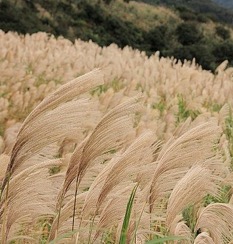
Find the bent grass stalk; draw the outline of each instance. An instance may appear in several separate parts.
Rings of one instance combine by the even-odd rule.
[[[79,182],[80,184],[80,179],[78,175],[77,175],[75,187],[75,195],[73,209],[72,224],[72,231],[74,231],[75,220],[76,208],[77,197]]]

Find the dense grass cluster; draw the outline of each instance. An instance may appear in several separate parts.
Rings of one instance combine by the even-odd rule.
[[[151,240],[164,242],[176,239],[177,243],[230,243],[233,239],[233,206],[232,187],[233,121],[231,109],[233,104],[232,68],[226,68],[227,62],[222,63],[214,74],[204,70],[193,62],[182,63],[174,59],[159,58],[158,54],[147,57],[145,53],[126,47],[120,50],[115,44],[102,48],[93,43],[76,40],[74,44],[63,38],[56,39],[43,33],[23,36],[13,33],[0,32],[0,43],[2,47],[0,51],[0,125],[1,129],[0,146],[0,173],[1,189],[0,212],[1,243],[111,243],[145,243]]]

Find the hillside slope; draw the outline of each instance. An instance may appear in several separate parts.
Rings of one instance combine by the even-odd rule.
[[[145,51],[148,56],[159,50],[162,57],[172,56],[182,60],[186,59],[191,60],[194,58],[203,68],[214,71],[219,64],[227,58],[232,66],[233,64],[233,52],[232,29],[229,25],[223,24],[217,21],[214,15],[199,13],[192,8],[185,5],[181,5],[171,6],[172,0],[167,0],[167,5],[157,5],[153,7],[145,3],[132,1],[128,4],[120,0],[113,1],[109,4],[105,4],[101,1],[97,0],[87,0],[75,1],[61,0],[56,2],[51,0],[45,1],[40,0],[30,1],[19,1],[15,2],[11,1],[2,1],[0,4],[0,29],[6,32],[10,30],[25,34],[43,31],[58,36],[63,36],[73,41],[78,38],[86,41],[91,40],[102,46],[107,46],[114,42],[122,48],[128,45],[134,48]]]

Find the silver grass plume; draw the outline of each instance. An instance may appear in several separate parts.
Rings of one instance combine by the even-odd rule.
[[[58,166],[62,163],[60,159],[55,159],[29,167],[13,177],[10,181],[10,187],[7,193],[7,189],[4,190],[0,207],[0,219],[3,219],[5,213],[7,217],[5,225],[1,226],[2,231],[5,230],[5,240],[2,240],[2,244],[6,241],[13,225],[17,223],[21,218],[28,217],[30,221],[34,221],[38,218],[42,216],[53,216],[55,213],[55,200],[58,192],[59,182],[58,177],[56,180],[57,184],[52,184],[49,173],[49,169],[54,166]],[[11,235],[16,233],[13,232]],[[7,201],[7,204],[4,202]]]
[[[216,141],[219,136],[221,130],[217,125],[215,119],[197,126],[189,130],[177,138],[171,138],[162,148],[159,154],[157,159],[158,163],[153,176],[150,187],[150,198],[149,200],[152,212],[154,202],[163,191],[163,187],[167,188],[166,183],[164,186],[158,187],[159,178],[163,177],[163,174],[170,170],[176,169],[179,171],[187,172],[190,167],[196,164],[203,162],[207,159],[215,156],[216,153],[213,149],[214,142]],[[180,178],[174,178],[174,184]]]
[[[191,168],[183,178],[177,183],[172,192],[169,198],[167,208],[167,217],[166,221],[169,228],[170,227],[176,216],[181,213],[184,208],[191,204],[195,204],[199,202],[208,194],[215,196],[217,196],[218,190],[218,186],[216,185],[217,181],[210,171],[198,165]]]
[[[133,132],[132,115],[141,108],[138,102],[139,96],[131,98],[128,99],[111,110],[105,115],[97,125],[91,134],[76,148],[71,157],[68,169],[66,175],[62,190],[60,192],[58,201],[60,205],[63,198],[69,187],[74,180],[78,178],[78,185],[79,185],[88,167],[89,167],[96,157],[100,156],[110,150],[116,150],[122,147],[126,141],[128,136]]]
[[[215,243],[208,233],[207,232],[203,232],[201,233],[195,238],[194,243],[195,244],[215,244]]]
[[[199,229],[207,229],[209,233],[211,238],[213,239],[214,243],[225,244],[225,243],[229,243],[229,241],[233,240],[233,204],[215,203],[209,205],[200,211],[195,228],[195,231]]]
[[[31,152],[25,157],[24,155],[24,161],[33,154],[33,150],[39,150],[38,145],[35,149],[30,147],[30,142],[36,141],[39,142],[39,139],[37,139],[38,134],[38,129],[42,129],[46,124],[37,123],[40,117],[45,116],[45,113],[52,111],[62,104],[70,101],[75,98],[79,95],[88,91],[92,88],[98,85],[103,84],[103,75],[99,69],[96,69],[63,85],[58,89],[54,92],[48,96],[34,109],[25,120],[17,136],[16,142],[12,150],[11,158],[8,167],[5,178],[2,185],[2,191],[3,191],[9,178],[13,174],[14,170],[23,162],[19,161],[19,160],[22,155],[22,148],[26,145],[28,145],[26,152]],[[50,144],[50,140],[53,140],[51,136],[50,138],[47,138],[47,144]],[[33,123],[35,127],[33,132],[31,130],[31,126]],[[52,124],[48,129],[53,130]],[[46,146],[43,143],[41,146],[42,147]],[[44,135],[41,137],[44,138]],[[59,130],[57,133],[59,134]]]

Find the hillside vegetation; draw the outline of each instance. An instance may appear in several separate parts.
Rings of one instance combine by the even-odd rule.
[[[103,1],[91,0],[70,1],[66,0],[54,1],[50,0],[44,1],[39,0],[31,1],[14,0],[0,2],[0,29],[7,31],[12,30],[22,34],[31,33],[42,31],[58,36],[62,36],[72,41],[79,38],[85,41],[92,40],[102,47],[115,43],[122,48],[128,45],[134,48],[145,51],[148,56],[159,50],[162,57],[173,57],[183,60],[187,59],[192,61],[193,57],[203,68],[214,71],[219,64],[225,60],[229,60],[229,65],[233,65],[233,49],[232,28],[228,20],[232,19],[232,13],[220,8],[215,9],[213,3],[209,5],[208,1],[199,1],[199,5],[191,2],[193,1],[177,1],[176,6],[169,0],[166,5],[161,5],[158,0],[155,7],[144,3],[131,1],[127,3],[120,0],[114,0],[107,4]],[[199,6],[196,10],[193,6]]]
[[[120,49],[114,44],[103,48],[92,42],[84,42],[80,40],[70,41],[61,37],[57,39],[44,33],[21,35],[11,32],[5,33],[0,30],[0,84],[0,121],[1,125],[0,148],[0,182],[1,186],[0,209],[0,243],[26,243],[101,243],[107,244],[146,243],[173,243],[165,240],[178,240],[182,243],[206,244],[210,243],[227,244],[233,240],[233,179],[232,175],[233,163],[233,116],[232,112],[233,100],[233,68],[226,68],[227,62],[222,63],[214,74],[201,68],[193,62],[182,63],[174,59],[160,58],[158,53],[149,57],[143,52],[127,47]]]

